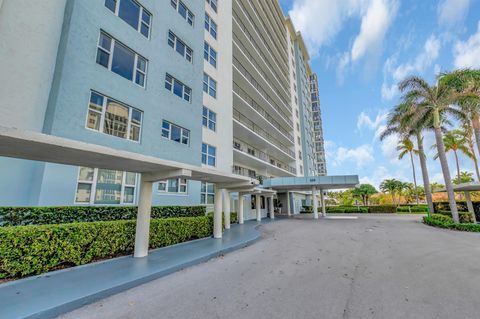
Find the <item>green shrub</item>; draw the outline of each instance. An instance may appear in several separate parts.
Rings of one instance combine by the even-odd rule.
[[[446,215],[438,214],[432,214],[431,213],[430,218],[434,220],[443,222],[448,223],[453,223],[453,221],[452,217]]]
[[[53,224],[58,224],[80,222],[87,222],[121,220],[128,220],[135,219],[137,214],[137,206],[66,206],[64,207],[0,207],[0,226],[13,226],[30,225]],[[204,216],[206,211],[205,206],[154,206],[152,209],[151,217],[155,219],[162,218],[190,217]]]
[[[5,227],[0,227],[0,278],[16,278],[38,274],[57,269],[85,264],[102,259],[133,253],[136,221],[131,220],[126,221],[86,222],[55,225],[40,225]],[[213,233],[213,220],[208,216],[199,217],[152,219],[150,227],[150,248],[157,248],[209,236]]]
[[[448,202],[435,202],[433,203],[435,212],[436,213],[439,211],[449,211],[450,207]],[[472,204],[478,221],[479,219],[480,221],[480,201],[473,201]],[[466,202],[460,201],[462,202],[456,202],[457,204],[458,211],[468,212],[468,208]]]
[[[348,213],[357,214],[364,213],[368,213],[368,207],[345,206],[327,206],[326,208],[326,212],[329,213]]]
[[[423,205],[414,205],[410,206],[401,206],[397,207],[397,213],[428,213],[428,207],[427,207]]]
[[[377,206],[369,206],[369,213],[373,213],[390,214],[395,214],[396,212],[396,208],[398,208],[394,205],[381,205]]]
[[[448,229],[461,231],[474,232],[480,232],[480,225],[478,224],[467,223],[463,224],[455,224],[452,222],[448,222],[434,218],[425,216],[423,219],[424,223],[431,226]]]
[[[473,223],[474,221],[473,214],[466,212],[459,212],[459,219],[460,223]],[[439,214],[447,216],[452,217],[452,215],[450,211],[446,211],[440,210],[441,211],[436,211],[437,214]]]
[[[313,208],[312,206],[308,206],[304,205],[303,207],[302,205],[302,209],[300,213],[304,213],[306,214],[311,213],[313,212]]]
[[[238,216],[236,212],[231,212],[230,215],[230,222],[231,224],[235,224],[238,223]],[[214,213],[212,212],[208,213],[207,216],[211,218],[213,222]],[[224,227],[224,214],[222,211],[222,224]]]

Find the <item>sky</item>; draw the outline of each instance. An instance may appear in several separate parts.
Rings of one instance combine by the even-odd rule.
[[[480,68],[480,0],[334,0],[280,0],[283,9],[292,19],[297,29],[301,32],[310,52],[312,69],[318,74],[327,162],[328,175],[358,174],[362,183],[370,183],[377,187],[384,179],[395,178],[405,181],[413,181],[410,160],[406,157],[400,161],[396,149],[398,138],[393,136],[382,142],[377,137],[384,127],[388,111],[399,102],[400,95],[395,84],[410,75],[418,75],[434,83],[437,74],[458,68],[473,67]],[[432,159],[436,152],[430,147],[435,143],[433,134],[426,132],[424,142],[427,150],[429,176],[432,182],[444,183],[440,163]],[[472,160],[460,155],[461,170],[474,171]],[[456,174],[454,154],[447,154],[452,176]],[[420,166],[416,158],[418,183],[422,185]]]

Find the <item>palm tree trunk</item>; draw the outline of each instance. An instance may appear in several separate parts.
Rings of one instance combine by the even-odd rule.
[[[422,177],[424,185],[425,194],[428,206],[429,211],[432,215],[434,213],[434,209],[432,196],[432,192],[430,184],[427,166],[426,162],[426,158],[423,145],[423,139],[420,132],[417,132],[416,136],[417,138],[417,144],[419,152],[419,156],[422,174]]]
[[[452,215],[453,221],[458,224],[459,222],[459,218],[458,211],[455,199],[455,196],[451,179],[451,177],[447,160],[445,150],[441,128],[436,126],[435,131],[435,135],[438,154],[441,165],[443,175],[447,192],[449,204]]]
[[[417,184],[416,177],[415,164],[414,166],[413,152],[410,151],[411,164],[412,166],[413,178],[415,190],[416,202],[417,205],[419,205],[419,200]]]
[[[478,161],[476,155],[473,153],[474,156],[473,157],[474,164],[476,172],[477,178],[477,179],[480,183],[480,173],[478,165]]]
[[[480,153],[480,118],[478,114],[474,114],[472,118],[472,124],[475,137],[476,143],[478,149],[479,155]]]
[[[454,150],[455,160],[456,161],[457,175],[458,183],[460,183],[460,168],[459,164],[458,155],[456,150]]]

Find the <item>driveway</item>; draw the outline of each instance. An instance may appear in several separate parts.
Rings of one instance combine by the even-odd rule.
[[[289,219],[262,226],[263,239],[254,245],[143,285],[66,314],[60,318],[229,318],[380,318],[384,319],[431,318],[480,318],[480,234],[464,233],[436,229],[420,224],[420,217],[410,216],[361,215],[358,220],[327,220]]]

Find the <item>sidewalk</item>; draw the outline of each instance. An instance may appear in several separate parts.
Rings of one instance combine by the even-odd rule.
[[[51,318],[90,303],[193,265],[203,262],[231,251],[245,247],[260,239],[260,234],[257,230],[257,226],[271,222],[265,218],[261,223],[254,221],[249,221],[242,225],[232,225],[231,229],[225,231],[222,239],[207,238],[152,250],[147,257],[137,259],[127,256],[53,272],[38,276],[6,283],[0,285],[0,317],[5,319],[16,318]]]

